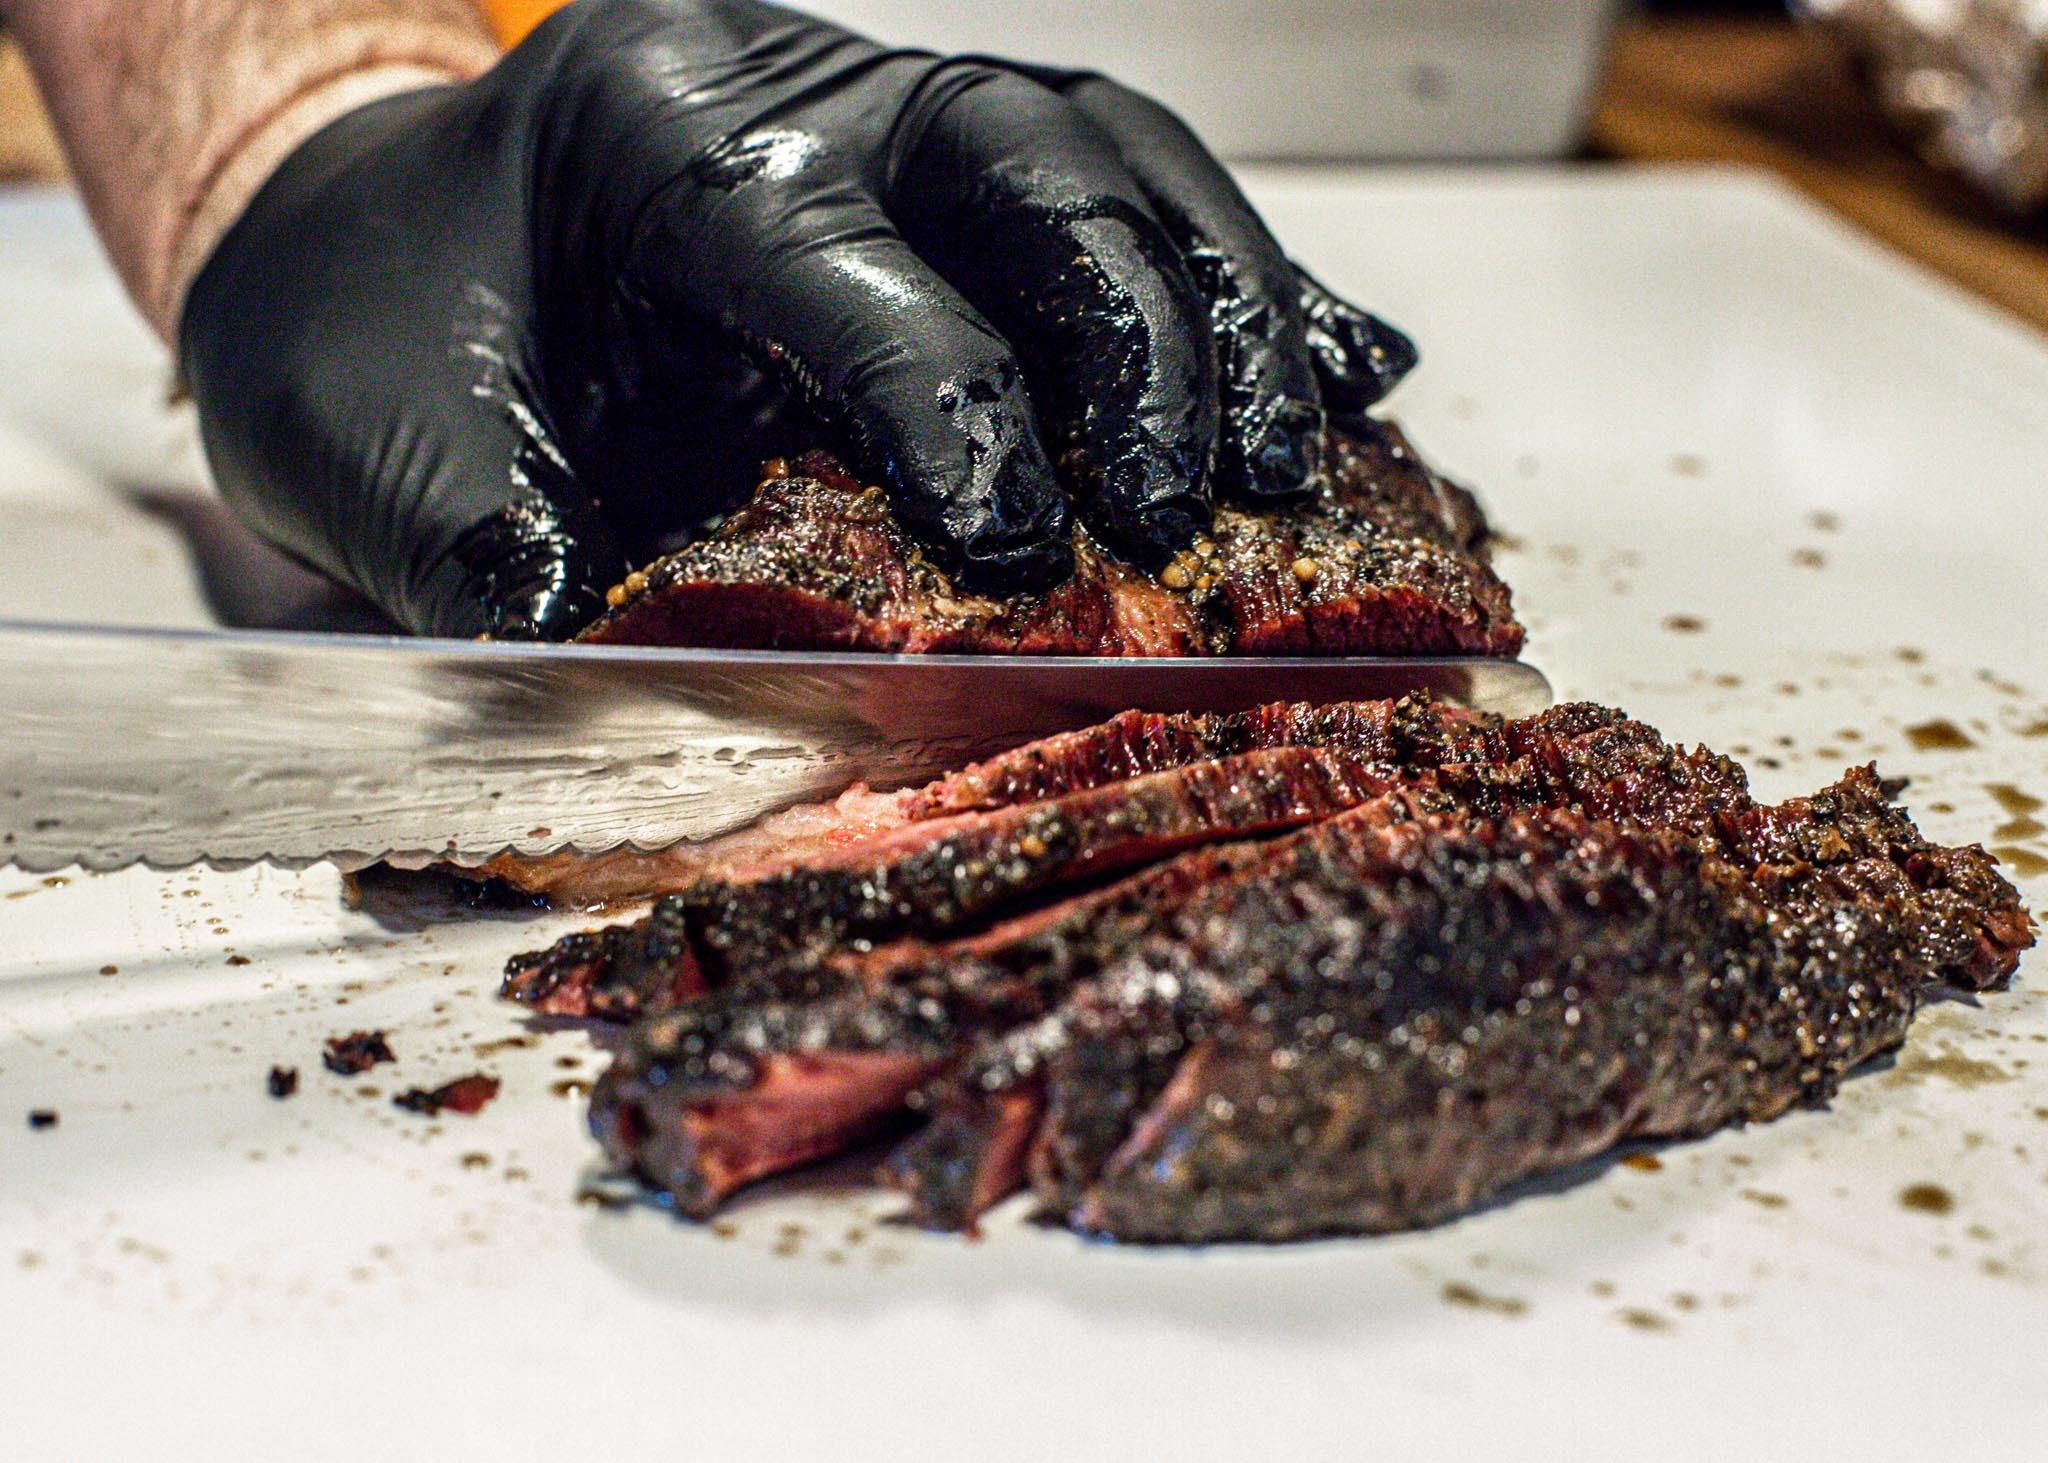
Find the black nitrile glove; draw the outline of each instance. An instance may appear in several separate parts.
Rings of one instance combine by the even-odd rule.
[[[1288,262],[1223,170],[1169,112],[1100,78],[886,49],[830,25],[756,0],[583,0],[557,15],[480,80],[376,102],[330,125],[290,156],[217,248],[188,295],[179,342],[215,474],[228,501],[259,530],[424,633],[560,638],[588,620],[625,567],[752,490],[760,461],[812,445],[837,446],[968,586],[999,593],[1048,586],[1072,564],[1064,478],[1091,524],[1119,551],[1149,565],[1183,547],[1208,521],[1209,488],[1247,499],[1300,492],[1317,472],[1323,416],[1361,413],[1413,362],[1405,339],[1333,298]]]

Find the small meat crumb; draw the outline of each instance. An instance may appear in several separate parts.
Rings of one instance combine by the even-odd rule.
[[[272,1066],[267,1074],[266,1089],[272,1098],[281,1100],[293,1096],[298,1088],[299,1078],[298,1069],[279,1066]]]
[[[456,1079],[433,1090],[412,1088],[394,1098],[393,1103],[401,1109],[434,1117],[445,1111],[467,1116],[474,1116],[499,1095],[500,1080],[480,1072]]]
[[[338,1075],[351,1076],[359,1074],[380,1063],[395,1061],[395,1055],[388,1043],[386,1031],[358,1031],[345,1036],[328,1038],[322,1058],[323,1066]]]
[[[31,1130],[40,1131],[55,1127],[59,1120],[57,1111],[50,1109],[33,1109],[27,1115],[28,1126]]]

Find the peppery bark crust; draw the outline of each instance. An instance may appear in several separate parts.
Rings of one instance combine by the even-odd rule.
[[[613,594],[612,608],[581,637],[593,643],[729,648],[1091,656],[1286,655],[1517,655],[1524,640],[1507,589],[1486,562],[1487,528],[1473,497],[1424,466],[1396,428],[1382,424],[1361,438],[1332,437],[1328,479],[1302,501],[1271,509],[1219,508],[1211,533],[1155,578],[1115,559],[1077,528],[1075,574],[1048,593],[1000,601],[960,591],[895,522],[880,489],[859,485],[833,457],[815,452],[761,484],[754,497],[696,542],[629,577]]]
[[[848,843],[817,840],[658,904],[652,918],[512,962],[510,993],[636,1022],[592,1099],[592,1126],[613,1158],[699,1216],[746,1183],[910,1125],[884,1172],[922,1224],[961,1229],[1019,1187],[1075,1229],[1136,1242],[1274,1240],[1436,1223],[1519,1181],[1633,1138],[1689,1136],[1824,1099],[1856,1064],[1900,1041],[1925,988],[1996,986],[2033,939],[2032,922],[1983,850],[1928,844],[1869,767],[1808,798],[1757,805],[1738,766],[1599,707],[1569,706],[1510,722],[1411,702],[1276,708],[1229,718],[1129,716],[983,763],[904,796]]]

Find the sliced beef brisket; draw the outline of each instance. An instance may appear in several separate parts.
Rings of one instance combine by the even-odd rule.
[[[1689,1135],[1826,1097],[1852,1066],[1900,1040],[1925,986],[1996,984],[2032,940],[2032,923],[1983,851],[1929,845],[1868,768],[1811,798],[1758,806],[1739,767],[1599,707],[1567,706],[1517,723],[1414,703],[1274,708],[1240,717],[1127,717],[990,761],[862,812],[858,835],[770,840],[632,924],[514,962],[507,990],[552,1012],[638,1019],[593,1098],[592,1125],[610,1154],[696,1215],[743,1184],[912,1123],[887,1170],[922,1223],[960,1228],[1020,1186],[1075,1228],[1140,1241],[1268,1240],[1434,1223],[1517,1181],[1634,1137]]]

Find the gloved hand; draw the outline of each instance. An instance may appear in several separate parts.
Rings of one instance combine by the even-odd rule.
[[[626,566],[752,490],[760,461],[813,445],[835,445],[887,492],[895,512],[968,586],[1000,593],[1050,585],[1071,567],[1068,496],[1119,553],[1153,564],[1181,548],[1208,522],[1209,491],[1256,499],[1300,492],[1316,472],[1325,413],[1361,413],[1413,363],[1404,338],[1329,295],[1288,261],[1221,168],[1170,112],[1101,78],[887,49],[809,17],[753,0],[585,0],[562,11],[478,81],[390,98],[340,118],[289,157],[218,246],[187,296],[179,348],[217,480],[231,505],[272,540],[368,595],[400,622],[423,633],[557,638],[574,633]]]

